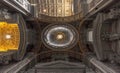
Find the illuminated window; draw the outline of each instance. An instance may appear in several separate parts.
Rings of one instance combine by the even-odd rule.
[[[9,50],[18,50],[20,38],[20,34],[18,26],[18,24],[10,24],[6,22],[0,22],[0,52],[7,52]]]

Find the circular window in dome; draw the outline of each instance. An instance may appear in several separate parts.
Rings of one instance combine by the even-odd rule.
[[[64,50],[69,49],[74,47],[72,46],[75,46],[78,40],[78,34],[76,29],[72,26],[68,24],[50,24],[52,25],[48,25],[43,31],[42,34],[42,38],[41,38],[45,46],[51,49],[56,50]]]

